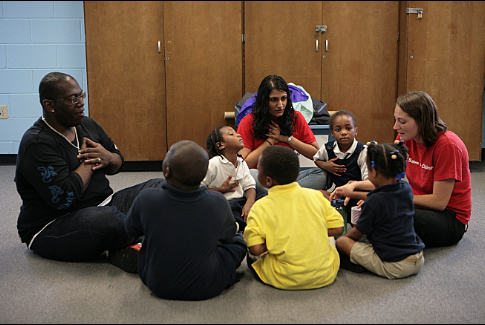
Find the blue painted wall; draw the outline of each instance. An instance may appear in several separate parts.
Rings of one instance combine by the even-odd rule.
[[[42,114],[42,109],[39,101],[38,88],[40,80],[48,73],[54,71],[64,72],[73,76],[84,90],[87,91],[85,43],[83,1],[0,1],[0,105],[7,105],[8,113],[8,119],[0,119],[0,154],[17,154],[19,143],[23,134]],[[86,100],[86,113],[88,113],[88,105]]]

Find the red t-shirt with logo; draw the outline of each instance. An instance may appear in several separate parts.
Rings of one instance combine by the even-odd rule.
[[[405,141],[408,151],[408,162],[406,168],[406,175],[415,195],[423,195],[432,194],[434,182],[449,179],[455,179],[455,184],[450,199],[446,208],[457,212],[457,219],[464,224],[467,225],[470,219],[472,205],[471,196],[471,180],[469,166],[469,157],[466,147],[461,139],[454,133],[450,131],[441,132],[436,142],[431,146],[427,148],[419,144],[413,140]],[[398,134],[397,138],[399,141],[400,137]]]
[[[258,148],[266,139],[257,139],[253,137],[254,131],[253,125],[254,119],[252,114],[250,113],[243,118],[238,126],[237,133],[240,134],[244,142],[244,146],[252,151]],[[305,143],[309,144],[316,141],[316,139],[313,133],[308,124],[303,116],[299,111],[295,111],[296,120],[293,125],[293,132],[292,136],[297,139]],[[289,147],[291,149],[293,148],[285,142],[280,142],[275,144],[277,145]],[[279,119],[275,118],[274,121],[279,124]],[[257,168],[257,165],[253,167],[253,168]]]

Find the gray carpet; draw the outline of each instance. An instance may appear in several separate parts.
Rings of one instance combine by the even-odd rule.
[[[0,166],[0,190],[1,216],[0,233],[2,240],[0,251],[0,323],[7,323],[485,323],[485,293],[484,222],[485,162],[471,162],[473,211],[468,231],[460,243],[451,247],[425,250],[425,265],[418,275],[399,280],[388,280],[369,273],[356,274],[345,270],[340,270],[335,283],[327,287],[315,290],[290,292],[276,289],[259,282],[247,267],[245,260],[238,270],[241,281],[215,298],[198,302],[189,302],[165,300],[155,297],[142,283],[137,275],[128,274],[100,259],[89,263],[67,263],[44,259],[32,253],[17,237],[16,222],[21,202],[13,182],[15,166]],[[123,172],[109,178],[115,191],[148,179],[161,176],[159,172]]]

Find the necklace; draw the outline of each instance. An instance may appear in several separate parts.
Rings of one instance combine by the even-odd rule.
[[[74,127],[76,143],[76,145],[75,145],[70,141],[69,140],[66,136],[62,134],[51,126],[46,120],[43,115],[42,118],[42,119],[46,124],[49,128],[61,136],[66,139],[66,141],[74,147],[79,150],[79,140],[77,134],[77,129]]]

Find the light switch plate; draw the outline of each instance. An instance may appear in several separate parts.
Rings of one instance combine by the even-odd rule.
[[[7,119],[8,117],[7,106],[5,105],[0,105],[0,119]]]

